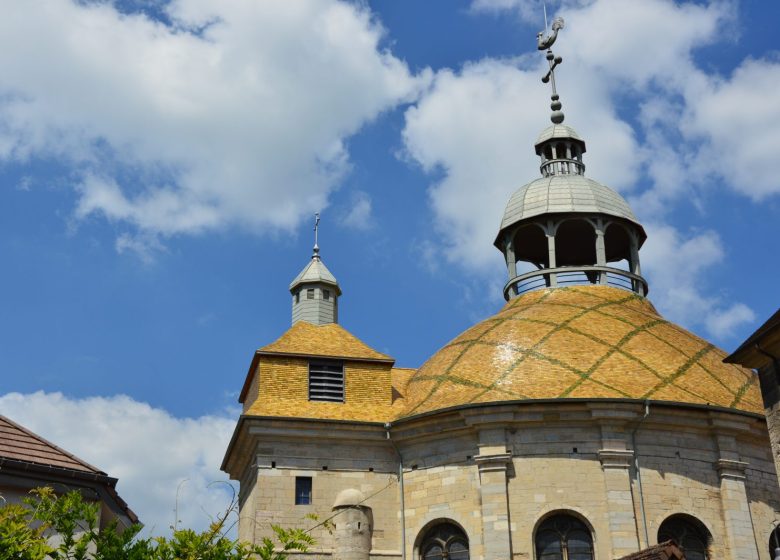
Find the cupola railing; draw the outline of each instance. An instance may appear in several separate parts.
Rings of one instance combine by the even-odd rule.
[[[556,175],[584,175],[585,167],[582,162],[574,159],[557,159],[545,161],[540,165],[540,170],[543,177],[548,177]]]
[[[544,268],[518,275],[508,281],[504,287],[504,297],[507,301],[514,297],[540,288],[598,284],[611,286],[634,292],[640,295],[646,295],[648,291],[648,284],[643,277],[626,270],[613,267],[593,265],[581,266],[565,266],[553,268]]]

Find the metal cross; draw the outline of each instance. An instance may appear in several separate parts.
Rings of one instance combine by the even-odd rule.
[[[564,26],[564,21],[562,17],[557,17],[553,20],[552,27],[553,34],[545,37],[544,32],[539,32],[537,35],[538,50],[547,50],[546,57],[549,64],[549,70],[542,78],[542,82],[546,83],[550,82],[552,87],[551,104],[552,113],[551,120],[554,124],[558,124],[562,123],[564,119],[564,115],[561,110],[562,104],[559,99],[556,88],[554,72],[555,68],[562,62],[562,57],[556,56],[552,53],[551,48],[557,38],[558,33]]]
[[[320,219],[320,215],[318,211],[316,214],[315,212],[314,233],[314,241],[315,239],[314,248],[314,257],[318,256],[319,251],[318,242],[318,231]]]

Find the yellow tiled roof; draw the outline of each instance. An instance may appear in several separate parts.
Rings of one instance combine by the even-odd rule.
[[[305,357],[294,357],[279,355],[265,355],[260,357],[257,369],[254,375],[259,376],[260,384],[253,386],[247,393],[245,413],[249,415],[377,422],[385,422],[392,419],[402,409],[398,387],[404,387],[404,379],[409,376],[406,370],[394,370],[389,362],[348,360],[344,362],[344,402],[333,402],[313,401],[309,399],[308,384],[309,360]]]
[[[625,291],[605,286],[579,286],[535,291],[512,300],[496,315],[470,328],[432,356],[407,382],[402,417],[465,404],[528,399],[572,398],[632,398],[716,405],[760,414],[763,409],[756,377],[750,370],[722,362],[725,353],[704,340],[662,318],[647,299]]]
[[[393,358],[374,350],[336,323],[321,325],[316,325],[303,321],[298,321],[276,341],[260,349],[259,353],[273,353],[312,356],[320,356],[360,360],[381,361],[394,362]]]

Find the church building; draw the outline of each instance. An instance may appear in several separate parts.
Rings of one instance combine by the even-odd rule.
[[[341,287],[324,263],[316,244],[310,261],[291,284],[292,326],[275,341],[255,351],[240,397],[243,410],[221,467],[240,484],[239,538],[255,543],[272,534],[271,526],[313,528],[314,550],[290,558],[371,560],[612,560],[620,558],[677,558],[652,551],[678,550],[689,560],[770,560],[775,544],[772,538],[780,497],[757,376],[749,369],[723,361],[727,355],[712,344],[661,317],[648,298],[653,291],[641,273],[640,253],[647,234],[626,201],[616,191],[586,176],[586,141],[564,121],[553,73],[562,60],[550,51],[563,21],[555,21],[552,35],[539,38],[539,49],[545,51],[551,69],[543,81],[552,83],[552,125],[542,131],[534,145],[542,175],[516,190],[507,203],[494,243],[507,262],[506,304],[496,314],[472,326],[431,356],[419,369],[396,368],[393,358],[373,349],[338,324]]]

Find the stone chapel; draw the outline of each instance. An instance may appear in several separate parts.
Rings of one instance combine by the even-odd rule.
[[[757,377],[751,370],[724,362],[725,352],[662,317],[647,298],[651,290],[641,272],[640,251],[647,234],[626,201],[617,192],[586,175],[586,142],[564,120],[553,71],[562,61],[550,51],[563,21],[555,21],[551,37],[538,37],[551,69],[543,80],[553,85],[551,125],[542,131],[534,144],[541,176],[517,189],[508,201],[494,244],[507,260],[508,280],[503,291],[507,304],[494,315],[468,329],[431,356],[419,369],[396,368],[393,358],[372,349],[337,323],[342,290],[315,247],[311,260],[289,286],[292,299],[292,328],[254,354],[239,399],[244,408],[221,466],[240,485],[239,538],[256,542],[272,533],[270,524],[310,528],[318,543],[313,550],[290,558],[354,560],[614,560],[673,540],[688,560],[770,560],[780,496]],[[319,524],[304,517],[311,513],[334,524]]]

